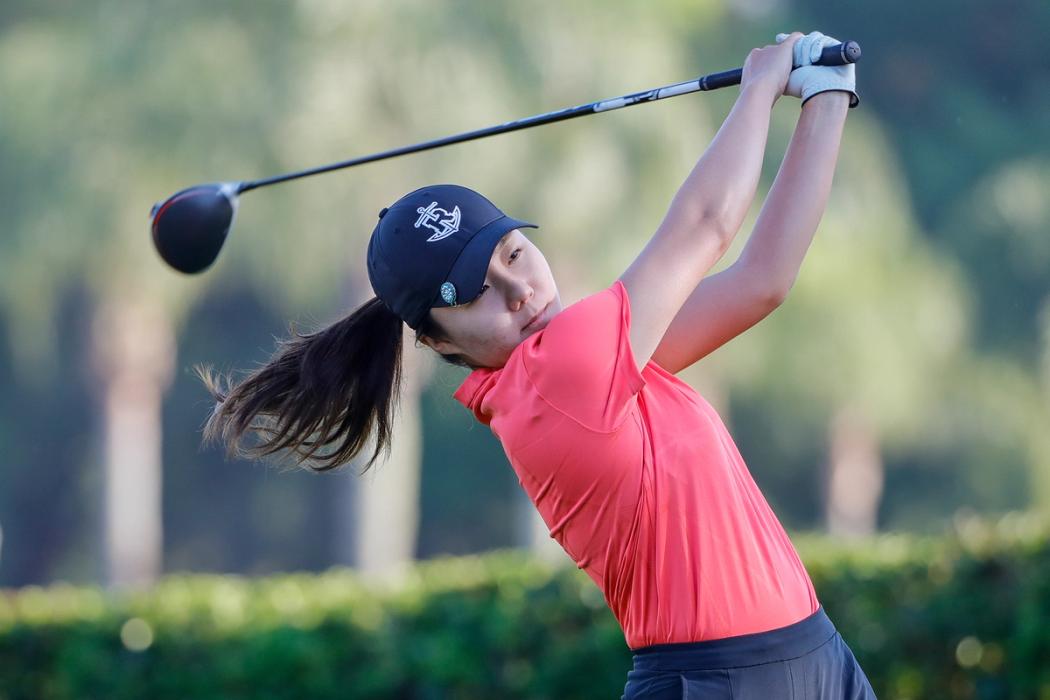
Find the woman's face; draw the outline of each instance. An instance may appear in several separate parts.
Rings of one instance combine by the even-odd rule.
[[[562,308],[556,285],[546,260],[538,248],[517,228],[503,237],[493,252],[481,294],[469,303],[453,307],[437,307],[430,310],[431,317],[448,337],[442,341],[425,336],[420,339],[439,353],[460,355],[472,367],[502,367],[515,347],[531,335],[543,329]]]

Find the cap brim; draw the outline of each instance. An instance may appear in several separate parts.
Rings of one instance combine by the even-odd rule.
[[[466,245],[450,271],[447,281],[454,285],[457,305],[467,303],[475,299],[483,287],[492,254],[496,246],[505,234],[515,229],[528,228],[539,228],[534,224],[505,216],[492,221],[482,228]],[[439,293],[432,306],[450,306]]]

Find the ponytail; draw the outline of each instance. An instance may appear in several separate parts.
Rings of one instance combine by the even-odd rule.
[[[371,299],[348,316],[314,333],[301,334],[292,327],[293,338],[278,341],[278,349],[268,362],[234,386],[229,377],[214,377],[210,368],[197,365],[196,372],[217,403],[204,428],[204,442],[225,442],[228,456],[257,458],[288,450],[297,456],[300,467],[309,460],[308,468],[320,472],[336,468],[358,455],[374,434],[376,447],[362,473],[371,467],[381,452],[390,450],[392,422],[400,391],[402,370],[401,357],[403,327],[401,318],[389,310],[378,298]],[[251,430],[263,439],[260,445],[245,447],[241,442]],[[337,443],[333,451],[318,455],[318,449]]]

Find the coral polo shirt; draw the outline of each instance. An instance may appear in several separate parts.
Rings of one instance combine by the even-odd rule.
[[[514,350],[503,369],[473,371],[454,395],[497,435],[521,484],[557,542],[601,589],[632,650],[655,644],[694,642],[765,631],[795,623],[817,611],[819,604],[810,579],[791,541],[759,490],[718,414],[695,390],[651,361],[639,373],[629,344],[630,306],[626,289],[619,282],[567,308]]]

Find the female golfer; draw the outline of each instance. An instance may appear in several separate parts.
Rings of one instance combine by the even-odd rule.
[[[558,543],[601,589],[635,656],[624,698],[874,698],[866,677],[817,600],[812,583],[791,542],[759,490],[716,411],[675,374],[754,325],[779,305],[792,285],[827,202],[848,107],[857,103],[853,67],[810,66],[831,38],[815,33],[778,36],[778,44],[752,50],[744,65],[739,97],[714,139],[674,197],[664,219],[634,262],[611,286],[564,309],[545,257],[521,230],[535,225],[509,217],[476,191],[453,185],[430,186],[411,192],[381,211],[368,248],[367,272],[377,297],[322,331],[286,340],[270,362],[230,388],[201,372],[218,403],[205,429],[206,439],[221,438],[234,452],[255,456],[288,450],[313,461],[326,446],[318,471],[344,464],[375,440],[371,463],[390,442],[391,415],[397,400],[403,322],[415,331],[417,339],[451,361],[473,369],[454,396],[499,437],[517,476]],[[782,93],[802,97],[803,105],[794,136],[747,245],[734,265],[705,279],[742,224],[759,180],[773,105]],[[241,448],[241,438],[259,432],[262,445]]]

